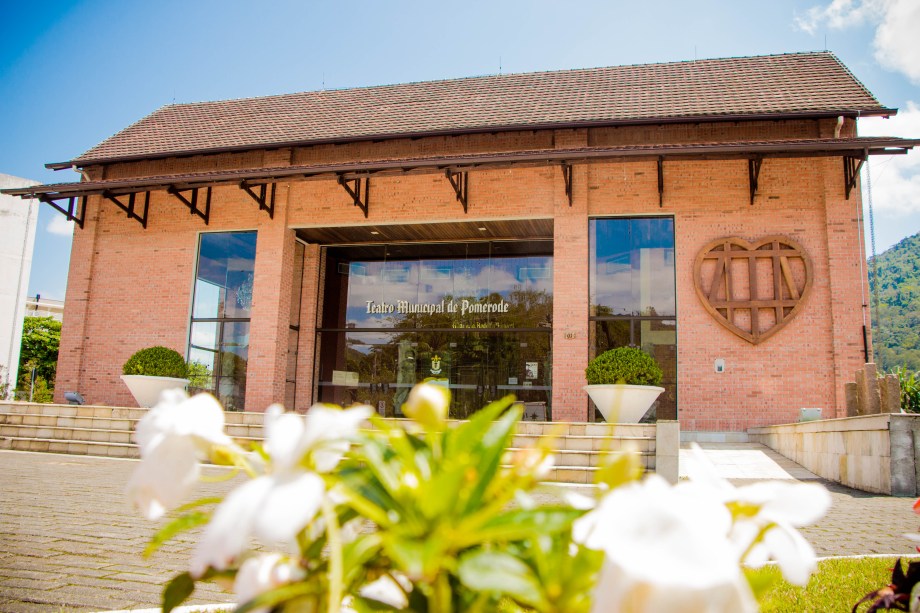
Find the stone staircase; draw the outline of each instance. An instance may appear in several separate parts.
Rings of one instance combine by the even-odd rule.
[[[133,440],[133,432],[139,419],[146,413],[147,409],[115,407],[42,404],[15,402],[0,402],[0,449],[128,458],[139,458],[138,448]],[[509,455],[520,449],[537,446],[544,437],[553,436],[552,447],[555,452],[555,466],[547,480],[577,484],[591,484],[594,480],[594,474],[605,453],[629,448],[639,451],[646,471],[656,471],[659,452],[655,425],[563,423],[559,422],[521,422],[509,450]],[[263,415],[259,413],[226,412],[226,432],[243,445],[263,438]]]

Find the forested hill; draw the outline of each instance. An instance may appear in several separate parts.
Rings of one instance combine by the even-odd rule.
[[[876,360],[880,371],[890,372],[900,365],[912,371],[920,371],[920,232],[901,241],[877,257],[877,270],[879,289],[879,320],[873,322],[873,342]],[[874,283],[871,257],[869,267],[870,290],[874,291]],[[870,293],[870,300],[874,306],[874,295]]]

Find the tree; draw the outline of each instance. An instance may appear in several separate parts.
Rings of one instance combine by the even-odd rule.
[[[32,369],[36,369],[35,391],[41,393],[32,396],[35,402],[52,402],[61,331],[61,323],[50,317],[26,317],[24,321],[20,359],[20,375],[18,383],[17,399],[29,400],[29,392],[32,387],[31,376]]]

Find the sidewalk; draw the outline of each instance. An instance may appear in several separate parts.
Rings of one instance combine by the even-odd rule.
[[[824,480],[769,448],[756,443],[705,443],[700,445],[721,476],[738,485],[757,480],[786,480],[815,481],[823,484],[830,491],[833,501],[832,506],[826,517],[817,524],[800,530],[809,541],[819,557],[874,554],[917,555],[914,544],[903,537],[904,533],[916,533],[920,524],[920,517],[912,511],[913,499],[893,497],[859,491]],[[682,443],[681,456],[686,453],[690,446]]]
[[[123,490],[136,461],[0,450],[0,611],[11,613],[39,611],[54,613],[158,607],[162,588],[171,577],[186,569],[194,537],[187,535],[173,541],[146,561],[139,555],[158,524],[141,519],[126,503]],[[902,534],[917,531],[920,520],[911,510],[912,500],[863,493],[827,483],[835,502],[828,516],[818,525],[802,530],[820,556],[917,553]],[[766,478],[810,480],[817,477],[759,445],[704,445],[706,452],[714,459],[722,475],[737,483]],[[191,604],[231,602],[232,596],[209,584],[197,589]],[[202,485],[199,492],[213,494],[229,491],[232,482]]]

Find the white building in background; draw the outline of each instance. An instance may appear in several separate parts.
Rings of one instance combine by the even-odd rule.
[[[38,216],[39,200],[27,200],[0,194],[0,366],[2,373],[0,384],[9,383],[11,392],[17,377],[23,322],[26,311],[26,301]],[[0,189],[32,186],[37,182],[0,173]]]

